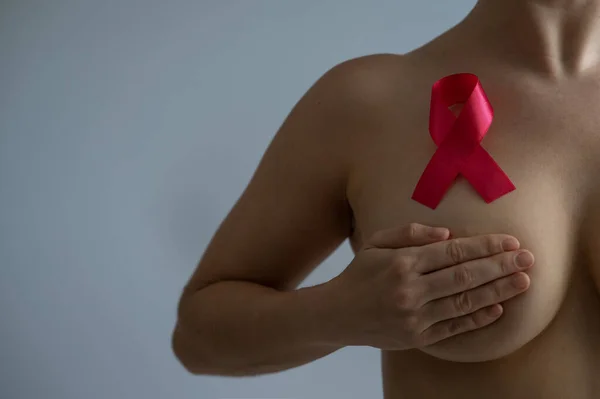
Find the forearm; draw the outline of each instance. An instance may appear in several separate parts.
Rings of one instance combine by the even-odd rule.
[[[287,292],[282,292],[252,283],[228,281],[214,284],[190,295],[181,302],[178,325],[173,334],[173,349],[184,366],[191,372],[199,374],[239,376],[272,373],[299,366],[323,357],[341,348],[334,340],[336,324],[333,298],[324,285]]]

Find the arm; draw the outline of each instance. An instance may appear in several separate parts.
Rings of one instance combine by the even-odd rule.
[[[179,303],[178,322],[172,337],[173,351],[188,371],[196,374],[249,375],[279,371],[304,364],[329,354],[341,347],[329,341],[333,304],[326,285],[294,290],[305,277],[347,238],[350,232],[351,211],[345,197],[345,187],[348,170],[348,136],[357,123],[357,99],[348,94],[347,66],[342,65],[330,71],[311,88],[294,108],[270,144],[249,184],[210,242],[196,270],[185,288]]]
[[[184,366],[193,374],[236,376],[254,375],[278,372],[308,363],[332,353],[341,347],[333,343],[331,321],[335,314],[331,310],[331,299],[324,285],[283,292],[257,284],[239,281],[229,281],[210,285],[186,300],[190,311],[197,312],[187,320],[183,316],[173,333],[173,349]]]

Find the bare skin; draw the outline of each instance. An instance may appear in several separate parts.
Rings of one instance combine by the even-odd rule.
[[[195,374],[250,375],[280,371],[311,362],[347,345],[368,345],[381,348],[385,398],[497,398],[592,399],[600,393],[600,253],[597,249],[600,193],[600,124],[596,113],[600,103],[600,0],[482,0],[463,22],[426,45],[406,55],[376,55],[348,61],[332,69],[300,100],[270,145],[247,189],[220,227],[181,297],[178,325],[173,335],[173,349],[184,366]],[[461,177],[434,211],[410,199],[412,191],[435,148],[427,131],[431,84],[442,77],[459,71],[477,74],[495,110],[495,119],[483,145],[515,183],[517,190],[487,205]],[[295,290],[300,281],[348,237],[357,256],[340,276],[320,286]],[[533,255],[534,264],[518,270],[513,257],[523,252]],[[446,226],[451,233],[433,239],[425,226]],[[520,289],[507,282],[519,274],[526,282]],[[521,248],[501,246],[510,237],[517,238]],[[490,316],[489,309],[501,310],[501,316]]]

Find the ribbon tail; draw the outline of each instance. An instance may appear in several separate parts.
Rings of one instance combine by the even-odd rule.
[[[483,147],[478,146],[461,169],[460,173],[465,177],[486,203],[490,203],[510,192],[516,189],[514,185],[506,174]]]
[[[440,147],[434,154],[424,171],[412,195],[412,199],[432,209],[436,209],[447,191],[449,190],[459,173],[459,169],[457,165],[453,160],[455,157],[450,153]]]

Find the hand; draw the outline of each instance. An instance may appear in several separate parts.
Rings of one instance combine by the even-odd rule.
[[[529,276],[523,272],[533,265],[534,259],[530,252],[519,249],[520,245],[516,238],[505,234],[492,234],[465,238],[449,239],[449,231],[441,228],[441,236],[432,236],[434,228],[417,224],[376,232],[365,244],[345,271],[329,283],[336,306],[336,332],[344,345],[367,345],[387,350],[401,350],[424,347],[458,334],[484,327],[498,320],[503,310],[501,303],[528,290]]]

